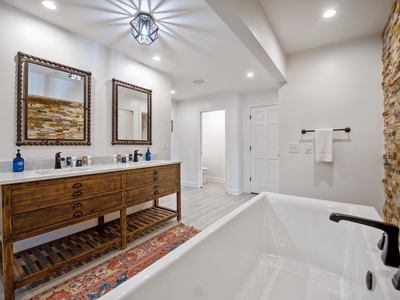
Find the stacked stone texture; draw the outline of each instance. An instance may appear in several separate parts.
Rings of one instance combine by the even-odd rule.
[[[27,139],[52,139],[56,140],[60,139],[71,140],[82,140],[84,137],[84,110],[83,103],[47,98],[40,96],[35,96],[29,95],[27,103]]]
[[[383,114],[384,122],[385,149],[384,162],[385,177],[383,181],[385,193],[385,203],[383,208],[383,212],[385,221],[396,225],[400,227],[400,131],[400,22],[399,18],[400,12],[400,0],[396,0],[392,8],[392,10],[382,35],[383,47],[382,57],[383,67],[383,80],[382,84],[384,99],[384,110]]]

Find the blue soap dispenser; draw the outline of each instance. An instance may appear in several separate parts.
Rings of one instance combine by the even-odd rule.
[[[145,155],[145,159],[146,161],[150,161],[151,159],[151,154],[149,148],[149,146]]]
[[[20,151],[20,149],[17,149],[17,153],[15,158],[13,160],[13,171],[16,172],[23,172],[24,170],[24,160],[21,156]]]

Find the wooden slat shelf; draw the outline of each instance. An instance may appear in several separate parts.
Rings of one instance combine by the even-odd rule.
[[[127,215],[127,237],[130,238],[136,235],[145,230],[157,225],[161,223],[177,217],[178,213],[162,207],[155,206],[129,215]]]
[[[92,228],[37,246],[14,254],[14,276],[15,284],[17,288],[33,282],[42,277],[58,270],[63,266],[66,267],[74,263],[79,261],[84,257],[100,252],[112,246],[120,244],[121,240],[119,219],[105,223],[106,224]],[[127,216],[127,236],[130,238],[152,227],[176,217],[178,213],[162,207],[155,206],[132,214]]]
[[[120,245],[121,241],[120,227],[119,220],[115,220],[104,224],[104,225],[95,227],[46,243],[14,254],[14,279],[17,288],[25,285],[54,272],[81,260],[86,257],[102,251],[115,245]]]

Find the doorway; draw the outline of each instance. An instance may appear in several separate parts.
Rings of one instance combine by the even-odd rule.
[[[209,181],[222,183],[226,184],[226,149],[225,145],[226,141],[225,118],[225,110],[213,111],[201,112],[201,140],[200,144],[201,148],[200,154],[200,165],[201,187]]]
[[[250,120],[250,129],[251,133],[250,138],[250,177],[250,189],[251,193],[259,193],[263,191],[275,192],[279,192],[279,150],[278,105],[271,105],[269,106],[252,107],[250,110],[251,119]]]

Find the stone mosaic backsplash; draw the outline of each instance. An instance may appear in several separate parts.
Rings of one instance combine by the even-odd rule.
[[[382,85],[384,97],[384,113],[383,111],[385,146],[384,163],[385,177],[383,180],[385,196],[385,201],[383,211],[385,221],[396,225],[400,227],[400,18],[400,0],[396,0],[393,7],[382,36],[383,47],[382,54],[383,69],[382,73],[383,79]]]

